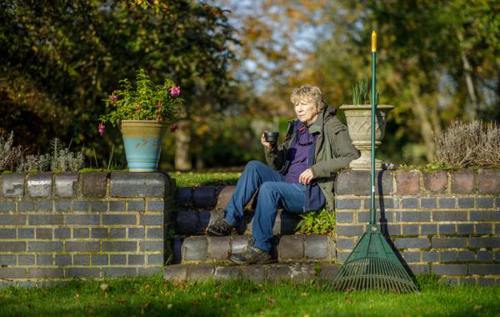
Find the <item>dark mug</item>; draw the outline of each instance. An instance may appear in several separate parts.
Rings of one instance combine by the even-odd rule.
[[[266,142],[268,142],[273,145],[277,143],[278,141],[279,136],[279,132],[267,131],[265,131],[264,134],[264,138]]]

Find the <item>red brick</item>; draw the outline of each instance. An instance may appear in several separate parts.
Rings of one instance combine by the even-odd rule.
[[[401,171],[396,174],[397,194],[406,194],[411,195],[419,193],[420,187],[419,183],[420,173],[417,171]]]
[[[478,176],[478,188],[480,193],[484,193],[495,194],[500,193],[500,169],[488,169],[486,170],[480,170]]]
[[[443,171],[438,171],[440,172],[425,173],[423,178],[424,182],[424,186],[427,190],[431,192],[440,193],[444,192],[447,188],[448,184],[448,180],[447,173]]]
[[[464,193],[462,194],[472,193],[474,190],[474,172],[470,170],[462,170],[451,173],[451,179],[451,189],[452,193]]]

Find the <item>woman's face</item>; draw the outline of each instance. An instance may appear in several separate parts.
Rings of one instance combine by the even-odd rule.
[[[318,113],[316,106],[314,103],[307,101],[298,101],[300,102],[295,105],[295,112],[297,116],[297,117],[300,121],[308,126],[314,122],[316,120]]]

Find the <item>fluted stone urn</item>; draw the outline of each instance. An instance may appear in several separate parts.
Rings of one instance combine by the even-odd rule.
[[[343,105],[339,108],[344,111],[349,133],[354,145],[361,153],[360,157],[350,163],[350,167],[354,170],[369,170],[371,167],[370,146],[371,142],[371,105]],[[376,137],[375,148],[377,148],[382,142],[386,124],[386,114],[395,107],[388,105],[378,105],[376,113],[376,128],[375,139]],[[381,168],[382,161],[376,160],[375,164],[377,169]]]

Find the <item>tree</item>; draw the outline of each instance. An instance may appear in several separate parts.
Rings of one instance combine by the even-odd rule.
[[[499,121],[500,86],[499,69],[500,23],[496,17],[499,7],[496,1],[475,0],[471,1],[460,0],[446,1],[417,0],[411,1],[338,1],[322,8],[319,18],[317,11],[302,10],[294,15],[317,17],[319,24],[315,26],[324,32],[317,39],[312,51],[303,55],[293,76],[278,76],[269,80],[275,84],[266,93],[285,99],[291,87],[304,83],[311,83],[322,87],[333,106],[350,102],[351,87],[357,80],[370,77],[370,34],[373,29],[378,30],[379,40],[378,87],[381,93],[381,103],[389,103],[397,106],[389,115],[388,131],[382,151],[391,155],[390,160],[413,163],[431,160],[434,154],[434,135],[439,134],[443,127],[455,119],[462,118],[472,119],[476,117]],[[275,4],[287,7],[303,3],[296,1],[285,4]],[[305,18],[304,23],[314,23]]]
[[[415,1],[369,1],[367,7],[371,17],[371,23],[367,23],[363,34],[369,34],[370,25],[376,26],[382,35],[381,45],[386,51],[386,58],[381,60],[387,67],[386,92],[402,107],[407,108],[411,111],[414,130],[420,134],[426,149],[425,153],[427,160],[433,160],[435,151],[434,136],[441,134],[442,126],[457,118],[473,119],[480,117],[491,120],[500,120],[497,109],[496,118],[485,114],[498,107],[500,102],[498,86],[499,76],[500,64],[497,58],[500,48],[500,25],[496,16],[499,6],[495,1],[486,1],[482,0],[466,1],[462,0],[446,1],[419,0]]]
[[[126,1],[24,1],[8,0],[0,3],[0,46],[2,53],[0,60],[0,115],[8,119],[2,127],[6,130],[15,130],[28,137],[21,140],[33,146],[36,152],[46,146],[48,137],[56,135],[67,141],[72,140],[75,145],[97,148],[104,152],[96,130],[98,114],[104,111],[103,99],[116,87],[121,78],[133,79],[138,68],[145,68],[156,82],[165,77],[171,77],[182,87],[187,106],[181,126],[185,127],[188,135],[192,118],[221,108],[230,88],[231,79],[228,75],[227,68],[234,56],[229,47],[234,41],[232,28],[227,22],[225,11],[215,6],[188,0],[168,1],[155,1],[155,7]],[[106,140],[109,145],[116,137],[116,133],[111,133]],[[182,140],[182,128],[178,134]],[[190,168],[189,164],[184,164],[184,168]]]

